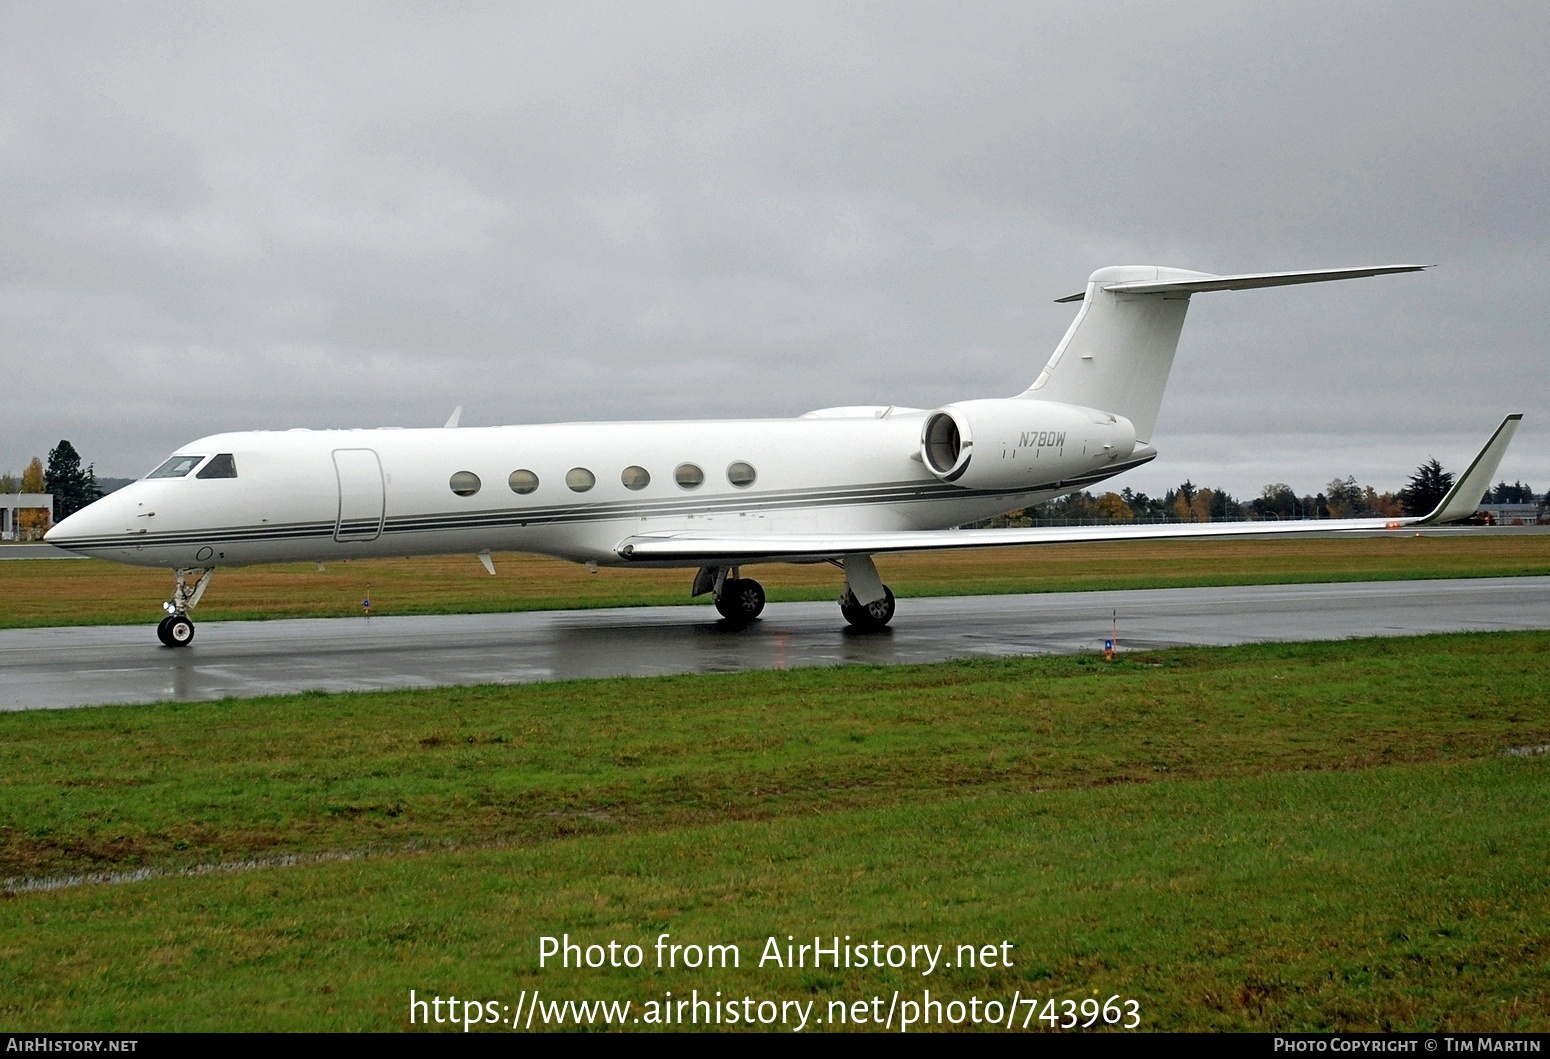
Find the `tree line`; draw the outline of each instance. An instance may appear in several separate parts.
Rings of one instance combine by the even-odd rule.
[[[53,517],[61,520],[104,495],[95,475],[93,463],[82,467],[80,455],[69,441],[63,439],[49,452],[46,466],[40,458],[34,457],[25,468],[19,479],[9,472],[0,475],[0,494],[28,493],[53,495],[54,508],[52,513],[43,509],[23,509],[17,512],[16,527],[19,539],[38,540],[52,523]]]
[[[1031,525],[1042,522],[1201,522],[1280,519],[1314,519],[1419,516],[1434,510],[1456,480],[1435,458],[1423,463],[1400,490],[1380,493],[1370,485],[1360,485],[1354,476],[1333,479],[1319,493],[1299,495],[1291,486],[1280,482],[1264,485],[1259,496],[1249,500],[1238,499],[1225,490],[1197,486],[1189,479],[1156,498],[1129,488],[1097,495],[1083,491],[992,519],[984,524],[995,527]],[[1537,494],[1521,480],[1510,485],[1503,481],[1485,493],[1482,503],[1534,503]]]

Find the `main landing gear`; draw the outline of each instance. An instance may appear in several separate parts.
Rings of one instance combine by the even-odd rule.
[[[214,572],[214,568],[180,568],[175,571],[176,584],[171,600],[162,604],[168,615],[159,622],[157,629],[157,636],[165,646],[172,648],[187,646],[194,638],[195,626],[188,614],[198,604]]]
[[[706,566],[699,570],[691,590],[691,597],[712,593],[716,609],[729,623],[740,625],[752,622],[762,613],[766,602],[764,590],[756,580],[740,578],[738,568]]]
[[[847,555],[841,560],[828,560],[845,571],[846,582],[839,601],[842,615],[850,626],[862,631],[878,631],[888,625],[895,612],[895,598],[891,590],[883,584],[869,555]],[[716,609],[729,624],[742,625],[754,621],[764,609],[766,598],[762,587],[756,580],[740,578],[738,567],[705,566],[698,571],[690,596],[713,594]]]
[[[846,576],[846,583],[839,600],[842,615],[851,626],[862,631],[877,631],[885,627],[892,619],[895,609],[895,598],[891,590],[883,584],[869,555],[846,555],[841,564]]]
[[[848,585],[839,600],[842,615],[851,626],[864,631],[879,630],[886,626],[894,615],[895,607],[895,598],[891,590],[884,586],[884,597],[869,604],[859,604]]]
[[[729,622],[740,624],[753,621],[762,613],[766,600],[763,588],[756,580],[732,576],[725,578],[715,598],[715,608]]]

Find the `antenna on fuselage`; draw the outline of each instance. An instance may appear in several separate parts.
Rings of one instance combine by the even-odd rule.
[[[445,428],[456,428],[459,424],[462,408],[459,404],[453,411],[445,424]]]

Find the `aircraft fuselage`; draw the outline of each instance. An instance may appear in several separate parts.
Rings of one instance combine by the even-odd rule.
[[[622,564],[618,544],[631,535],[685,530],[750,535],[926,530],[957,526],[1071,491],[1134,466],[1131,443],[1118,452],[1090,444],[1084,425],[1097,421],[1085,409],[1007,398],[1020,413],[1000,434],[979,438],[979,467],[999,463],[1000,472],[980,485],[944,481],[921,460],[922,410],[850,409],[789,420],[591,423],[444,429],[302,430],[216,434],[180,447],[176,455],[201,457],[182,477],[143,478],[71,517],[49,537],[62,547],[124,563],[172,568],[484,551],[525,551],[602,564]],[[205,477],[219,455],[230,455],[234,476]],[[690,562],[666,561],[633,565],[696,565]]]

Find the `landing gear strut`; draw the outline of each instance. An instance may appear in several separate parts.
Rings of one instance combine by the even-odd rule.
[[[171,600],[162,604],[168,615],[159,622],[157,629],[157,636],[165,646],[174,648],[187,646],[194,637],[195,627],[188,614],[199,602],[214,572],[214,568],[180,568],[175,571],[176,584]]]
[[[881,582],[870,555],[852,554],[845,556],[840,564],[846,575],[846,583],[839,600],[842,615],[851,626],[864,631],[880,630],[888,624],[895,612],[895,598],[891,590]]]

